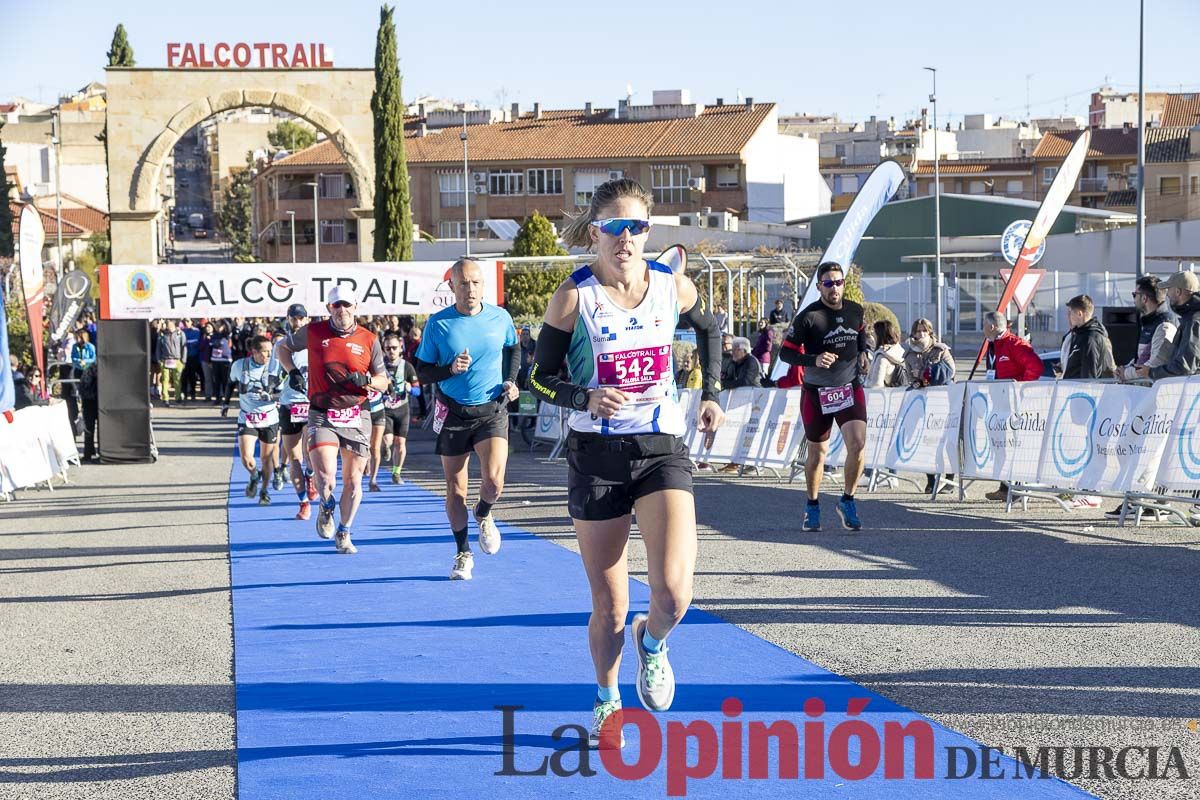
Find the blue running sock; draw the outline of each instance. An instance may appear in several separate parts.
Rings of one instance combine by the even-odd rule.
[[[345,524],[339,523],[337,529],[337,533],[349,533],[350,531],[349,527]]]
[[[306,489],[303,487],[296,490],[299,501],[303,503],[308,502]]]
[[[841,498],[841,502],[845,503],[846,502],[853,502],[855,498],[851,495],[843,493]]]
[[[337,499],[332,495],[326,500],[322,500],[321,505],[324,510],[331,513],[337,506]]]
[[[649,634],[648,625],[644,629],[642,640],[643,646],[647,652],[657,654],[662,648],[665,641],[656,639]]]
[[[807,506],[812,507],[819,507],[819,499],[807,499]]]
[[[620,701],[620,695],[619,686],[615,685],[611,686],[604,686],[598,685],[597,695],[597,699],[602,702]]]

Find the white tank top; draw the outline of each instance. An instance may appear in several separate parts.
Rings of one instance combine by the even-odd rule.
[[[674,274],[670,268],[656,262],[647,262],[649,269],[649,289],[637,308],[627,310],[614,303],[588,266],[580,268],[571,276],[578,289],[579,312],[568,355],[568,364],[572,382],[590,388],[615,387],[633,396],[611,420],[596,417],[586,410],[572,412],[568,425],[575,431],[608,435],[662,433],[683,436],[686,429],[683,413],[678,402],[672,354],[674,332],[678,319],[678,300]]]

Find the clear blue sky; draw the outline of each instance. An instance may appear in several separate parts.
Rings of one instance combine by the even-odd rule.
[[[636,102],[649,102],[652,89],[687,88],[700,103],[743,95],[778,103],[782,112],[836,112],[844,119],[861,119],[875,113],[903,118],[925,104],[930,82],[923,65],[939,67],[939,117],[957,122],[963,113],[986,112],[1004,116],[1025,115],[1027,74],[1031,74],[1032,114],[1086,113],[1088,94],[1106,79],[1120,90],[1137,89],[1137,4],[1132,0],[1052,1],[1016,4],[932,0],[915,5],[881,0],[850,2],[703,2],[590,0],[562,3],[549,13],[542,2],[452,2],[403,3],[396,16],[406,99],[419,93],[489,104],[541,101],[548,108],[581,107],[586,100],[610,107],[632,84]],[[360,0],[286,0],[279,2],[216,0],[0,0],[0,102],[16,95],[46,99],[104,77],[105,55],[116,23],[125,23],[139,66],[166,66],[166,42],[321,41],[333,48],[337,66],[371,67],[379,4]],[[1147,0],[1147,90],[1200,90],[1200,62],[1197,58],[1200,6],[1197,0]]]

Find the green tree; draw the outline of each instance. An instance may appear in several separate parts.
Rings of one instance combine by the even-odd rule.
[[[852,264],[849,270],[845,275],[845,284],[843,298],[859,304],[864,304],[864,297],[862,285],[862,271],[860,266],[856,264]]]
[[[128,41],[126,31],[123,24],[118,24],[114,32],[110,48],[107,54],[109,67],[132,67],[136,65],[133,48]]]
[[[410,190],[404,139],[404,104],[402,98],[402,83],[398,65],[397,46],[393,7],[385,5],[381,9],[375,56],[375,88],[371,100],[374,125],[375,184],[374,217],[375,223],[373,257],[375,261],[406,261],[412,259],[412,220]]]
[[[560,284],[570,275],[572,270],[570,266],[551,264],[521,264],[519,270],[506,271],[505,280],[505,306],[514,320],[542,319],[549,300]]]
[[[295,121],[286,120],[279,123],[272,131],[268,132],[268,139],[270,146],[293,153],[311,146],[316,140],[316,133],[309,128]]]
[[[247,153],[247,167],[233,173],[229,186],[224,194],[223,205],[217,219],[218,228],[223,236],[230,242],[234,261],[241,263],[255,262],[259,260],[254,253],[252,194],[252,168],[254,164],[252,153]]]
[[[0,182],[2,182],[3,195],[0,199],[0,258],[14,258],[14,242],[12,233],[13,219],[8,199],[12,187],[7,178],[7,174],[4,170],[4,162],[7,151],[0,136]],[[2,134],[4,123],[0,120],[0,134]]]
[[[559,245],[558,238],[550,221],[535,210],[532,215],[524,221],[513,242],[513,248],[505,254],[512,257],[563,256],[568,255],[568,251]]]
[[[109,235],[107,231],[96,231],[88,238],[87,251],[98,264],[109,264],[111,256],[111,245]]]

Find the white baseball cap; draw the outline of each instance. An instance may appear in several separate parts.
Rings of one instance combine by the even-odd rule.
[[[357,306],[358,300],[356,293],[353,289],[348,286],[339,284],[333,287],[327,296],[326,301],[326,305],[332,305],[339,302],[348,302],[353,306]]]

